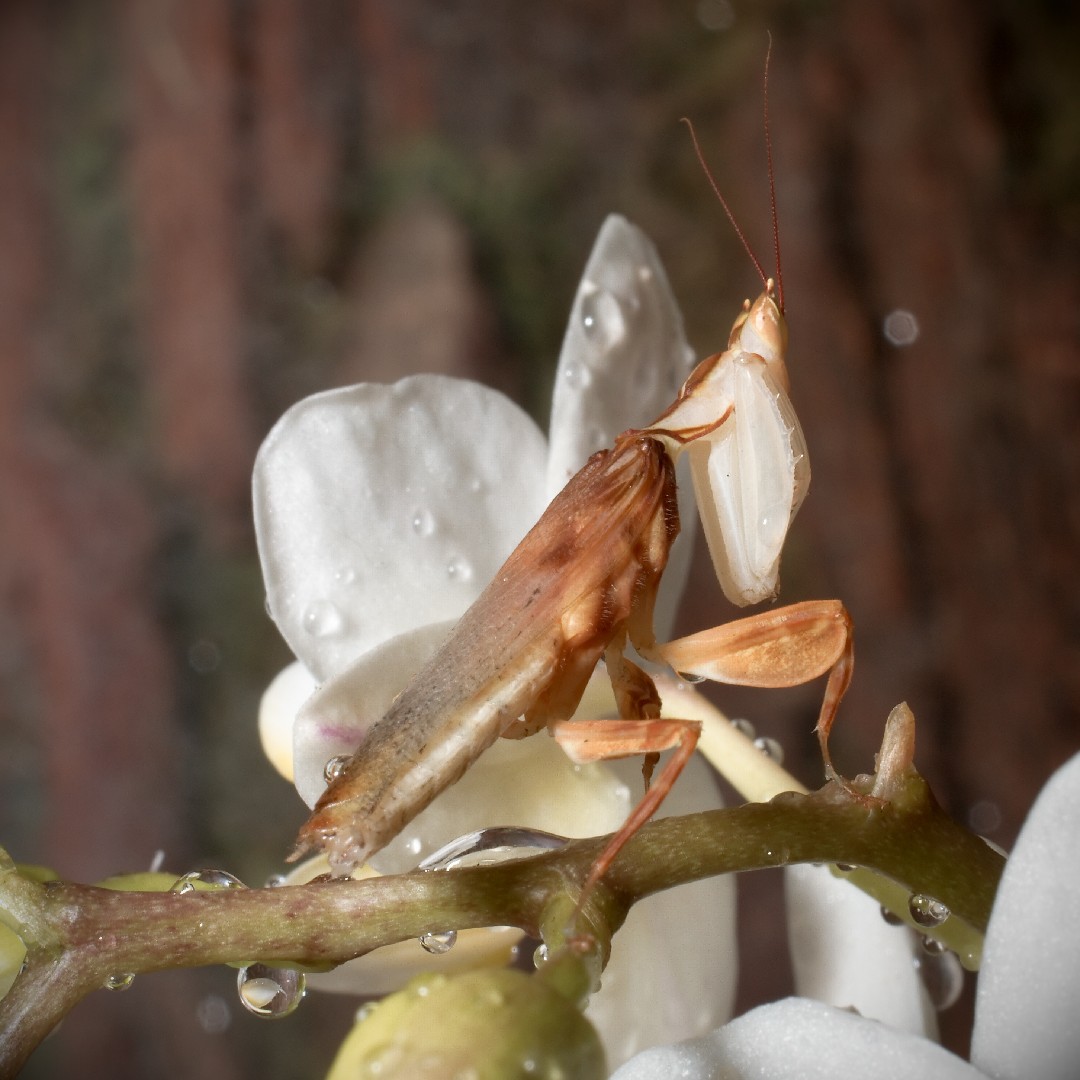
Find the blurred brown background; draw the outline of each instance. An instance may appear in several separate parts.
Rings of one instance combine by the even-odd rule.
[[[142,0],[109,3],[5,0],[0,16],[0,836],[13,855],[85,880],[146,866],[159,848],[173,870],[221,864],[254,884],[276,869],[303,808],[257,753],[257,695],[288,654],[265,615],[249,515],[248,477],[259,439],[288,403],[323,387],[432,369],[481,377],[514,395],[542,420],[569,300],[602,215],[617,209],[645,228],[661,250],[699,353],[722,347],[739,300],[760,287],[699,170],[678,117],[690,115],[751,241],[767,255],[770,239],[760,103],[767,29],[774,37],[770,90],[794,395],[812,452],[814,485],[788,547],[783,598],[842,597],[856,620],[858,666],[834,741],[841,769],[868,769],[889,707],[907,698],[920,721],[919,763],[950,811],[1007,846],[1044,778],[1080,745],[1080,511],[1079,38],[1071,4],[918,0],[905,3],[554,0],[544,5],[416,0]],[[132,991],[88,1000],[38,1054],[27,1075],[153,1076],[184,1066],[204,1078],[320,1075],[352,1006],[318,997],[277,1025],[240,1014],[228,972],[140,977]],[[818,685],[789,692],[720,693],[718,701],[784,741],[790,767],[810,783],[821,777],[810,732],[821,693]],[[776,904],[745,911],[747,940],[774,953],[744,976],[744,1005],[785,990]],[[682,621],[687,632],[730,617],[704,557]],[[893,344],[883,329],[894,312],[911,312],[920,330],[912,344]],[[964,1006],[945,1017],[949,1043],[964,1049]]]

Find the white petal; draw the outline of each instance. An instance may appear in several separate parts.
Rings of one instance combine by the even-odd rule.
[[[842,1008],[852,1007],[862,1015],[915,1034],[936,1036],[936,1018],[914,964],[914,937],[908,927],[886,924],[876,901],[823,866],[796,865],[786,868],[785,877],[788,931],[797,994]]]
[[[1080,1025],[1077,1013],[1080,994],[1080,862],[1077,858],[1077,837],[1080,833],[1080,754],[1057,771],[1043,789],[1028,816],[1007,864],[991,914],[978,984],[971,1060],[997,1080],[1047,1080],[1075,1076],[1080,1062]]]
[[[628,428],[645,426],[671,404],[692,366],[693,354],[686,341],[682,320],[656,249],[642,232],[619,215],[610,215],[603,223],[575,297],[557,371],[552,410],[547,490],[550,499],[595,451],[610,446],[617,435]]]
[[[422,624],[460,617],[542,511],[545,441],[533,422],[507,398],[479,384],[438,376],[413,376],[390,386],[365,384],[315,395],[295,405],[279,420],[260,448],[253,479],[254,516],[270,611],[295,654],[321,681],[382,641]]]
[[[343,754],[352,754],[371,725],[383,716],[394,699],[452,631],[455,620],[419,626],[374,648],[329,680],[304,702],[295,719],[292,734],[296,791],[311,808],[326,788],[324,769],[330,759]]]
[[[649,1045],[702,1035],[723,1023],[731,1016],[737,973],[734,878],[727,874],[665,891],[635,905],[613,940],[611,958],[603,974],[601,990],[591,998],[586,1014],[601,1034],[610,1066],[615,1067]],[[701,757],[690,761],[656,816],[660,817],[718,808],[722,803],[714,774]],[[611,762],[639,799],[643,790],[639,758]]]
[[[291,781],[294,776],[293,754],[294,724],[300,708],[316,689],[316,682],[304,666],[297,661],[282,670],[271,682],[260,701],[258,723],[260,740],[264,754],[281,775]]]
[[[982,1074],[935,1043],[847,1011],[804,999],[791,998],[756,1008],[705,1038],[645,1052],[614,1073],[611,1080],[653,1080],[660,1077],[677,1077],[681,1080],[860,1080],[979,1080]]]

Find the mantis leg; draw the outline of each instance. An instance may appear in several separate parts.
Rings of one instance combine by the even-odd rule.
[[[668,748],[675,751],[649,785],[644,796],[621,827],[612,837],[594,864],[585,883],[583,895],[587,894],[607,870],[622,847],[652,815],[662,802],[694,751],[701,731],[700,722],[675,719],[642,719],[556,720],[549,723],[549,729],[570,760],[579,764],[641,754],[656,755]]]
[[[832,764],[828,741],[841,698],[849,685],[853,668],[853,631],[850,616],[838,600],[804,602],[764,612],[658,646],[657,652],[675,671],[728,684],[768,688],[798,685],[830,672],[816,729],[828,779],[840,779]]]

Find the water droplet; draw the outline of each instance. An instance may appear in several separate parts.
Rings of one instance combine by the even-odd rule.
[[[347,586],[353,583],[356,577],[356,572],[354,568],[347,566],[338,569],[334,575],[334,580],[336,584],[343,586]]]
[[[627,335],[627,320],[623,305],[619,298],[607,290],[600,289],[583,296],[581,303],[581,315],[582,325],[586,336],[593,345],[602,350],[608,350],[620,344]]]
[[[457,940],[457,930],[449,930],[444,932],[433,932],[422,935],[419,939],[420,944],[429,954],[440,955],[450,952]]]
[[[857,869],[856,865],[839,862],[835,864],[837,870],[844,873],[851,873]]]
[[[938,1011],[944,1011],[956,1003],[963,990],[965,978],[962,964],[954,952],[946,950],[938,954],[916,956],[913,961],[933,1006]]]
[[[588,367],[576,367],[570,364],[563,368],[563,379],[572,390],[583,390],[587,387],[591,387],[593,382],[593,374]]]
[[[756,732],[754,725],[748,720],[740,718],[730,720],[731,726],[747,738],[751,740],[755,738]]]
[[[687,672],[677,672],[677,677],[682,681],[691,685],[695,685],[705,681],[707,676],[705,676]]]
[[[779,741],[773,738],[762,736],[754,739],[754,746],[772,761],[778,764],[782,764],[784,754],[782,746]]]
[[[324,779],[328,785],[333,783],[341,776],[350,760],[350,755],[346,754],[340,754],[331,758],[325,763],[323,773]]]
[[[730,0],[699,0],[697,7],[697,17],[700,24],[705,30],[718,32],[728,30],[734,23],[736,17],[734,8]]]
[[[275,888],[283,886],[287,879],[286,874],[276,873],[272,873],[267,878],[264,884],[264,887],[269,888]]]
[[[901,925],[905,922],[900,916],[896,914],[888,908],[882,905],[880,909],[881,915],[885,922],[890,925]]]
[[[990,800],[979,800],[971,806],[968,812],[968,824],[972,831],[983,835],[995,833],[1002,824],[1002,815],[999,806]]]
[[[232,1014],[228,1004],[224,998],[217,994],[209,994],[196,1004],[196,1019],[203,1031],[209,1034],[220,1034],[227,1030],[231,1023]]]
[[[225,871],[211,868],[204,868],[189,872],[181,876],[171,887],[170,891],[179,895],[186,895],[196,891],[196,883],[201,883],[214,888],[245,888],[245,884],[233,875]]]
[[[111,991],[124,991],[130,988],[133,983],[135,977],[134,973],[117,973],[107,976],[103,984],[104,988]]]
[[[912,312],[902,309],[896,309],[886,316],[883,323],[883,332],[890,344],[899,347],[909,346],[917,340],[920,332],[918,320]]]
[[[303,613],[303,625],[305,630],[314,637],[319,638],[331,637],[340,633],[344,626],[344,619],[340,611],[333,603],[324,600],[311,603]]]
[[[189,646],[187,658],[189,667],[198,674],[209,674],[217,670],[221,663],[221,651],[216,643],[208,639],[200,639]]]
[[[411,519],[411,528],[414,534],[423,538],[431,537],[436,530],[436,522],[432,513],[425,508],[421,507],[414,510]]]
[[[938,956],[946,951],[946,946],[938,940],[925,934],[921,939],[920,944],[923,953],[930,956]]]
[[[423,840],[418,836],[413,836],[405,844],[407,852],[411,855],[419,855],[423,848]]]
[[[913,894],[909,900],[909,912],[913,921],[918,925],[929,928],[938,926],[948,918],[950,913],[946,905],[924,894]]]
[[[237,987],[240,1001],[247,1010],[260,1017],[277,1018],[287,1016],[295,1010],[305,993],[306,981],[303,973],[287,968],[274,968],[256,962],[238,972]]]
[[[534,967],[538,969],[548,962],[550,954],[549,948],[546,944],[542,943],[534,950],[533,957],[533,961]]]
[[[471,580],[473,575],[473,571],[469,562],[460,556],[454,556],[448,562],[446,568],[447,577],[452,581],[467,582]]]

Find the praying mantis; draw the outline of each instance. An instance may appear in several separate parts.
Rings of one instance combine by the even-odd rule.
[[[834,776],[827,741],[853,665],[851,620],[838,600],[809,601],[764,612],[679,639],[658,643],[652,626],[656,593],[680,524],[674,463],[687,453],[712,561],[726,596],[742,606],[776,595],[781,547],[809,483],[806,445],[788,394],[782,285],[765,275],[751,253],[765,287],[755,302],[745,301],[724,349],[697,365],[670,406],[648,426],[623,431],[611,448],[594,454],[557,495],[442,645],[367,732],[360,746],[336,771],[299,835],[292,859],[313,848],[326,853],[333,875],[344,876],[387,844],[500,737],[523,738],[546,729],[575,763],[645,754],[646,794],[594,863],[585,890],[599,881],[625,842],[655,812],[694,750],[701,728],[696,722],[661,716],[661,702],[651,675],[627,655],[628,644],[643,658],[691,677],[759,687],[793,686],[829,673],[816,731],[828,774]],[[599,660],[608,670],[620,719],[570,719]],[[653,764],[664,750],[674,751],[650,784]]]

